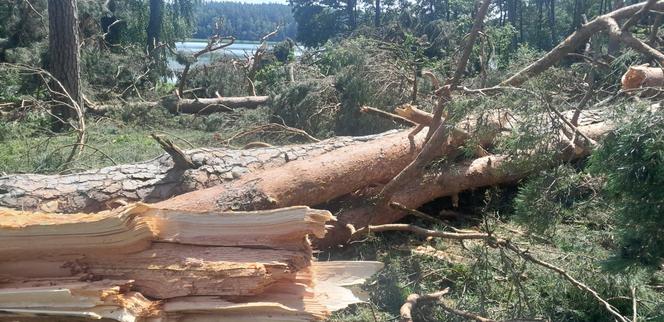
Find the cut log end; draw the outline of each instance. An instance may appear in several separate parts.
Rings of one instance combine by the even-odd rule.
[[[623,90],[633,90],[648,87],[660,87],[664,86],[664,71],[658,67],[636,66],[631,66],[628,70],[622,77],[621,82]]]

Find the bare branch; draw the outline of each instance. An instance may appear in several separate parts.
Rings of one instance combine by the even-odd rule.
[[[433,293],[422,295],[416,294],[412,294],[408,296],[405,303],[401,306],[400,311],[400,322],[413,322],[412,313],[413,308],[419,303],[423,301],[436,301],[440,300],[443,296],[449,292],[449,288]]]

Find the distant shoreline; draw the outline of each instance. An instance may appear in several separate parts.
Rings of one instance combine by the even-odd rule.
[[[202,43],[207,43],[208,39],[196,38],[189,38],[191,39],[186,39],[183,41],[179,41],[179,43],[185,42]],[[234,43],[239,44],[259,44],[260,42],[261,41],[253,40],[235,40]],[[274,44],[279,42],[272,41],[268,41],[269,44]]]

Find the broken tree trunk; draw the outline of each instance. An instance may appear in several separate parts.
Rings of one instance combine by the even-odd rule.
[[[664,70],[659,67],[637,66],[631,66],[628,70],[622,77],[621,82],[623,90],[633,90],[641,88],[652,87],[659,88],[664,86]]]
[[[243,97],[227,97],[209,98],[187,99],[168,99],[162,100],[161,104],[171,112],[174,113],[199,114],[208,114],[220,112],[229,112],[235,109],[239,108],[254,109],[260,106],[267,104],[270,96],[245,96]]]
[[[232,209],[245,210],[266,209],[296,205],[316,205],[374,184],[385,184],[413,160],[424,139],[417,135],[411,143],[408,130],[357,138],[342,137],[305,145],[261,148],[241,151],[201,149],[187,152],[197,169],[173,169],[170,156],[166,155],[144,163],[112,167],[63,176],[17,175],[0,178],[0,206],[18,209],[39,209],[43,211],[58,212],[92,211],[106,208],[105,202],[111,204],[117,200],[157,202],[182,193],[195,191],[181,199],[175,198],[170,203],[179,202],[187,204],[196,200],[202,209]],[[439,155],[453,156],[460,152],[459,148],[468,137],[461,132],[452,131],[452,135],[441,149]],[[581,116],[580,125],[584,122],[583,118],[592,118],[592,112],[584,112]],[[508,123],[494,122],[500,128],[510,128]],[[216,190],[198,190],[218,185]]]
[[[395,133],[389,132],[381,134],[359,137],[338,137],[311,144],[259,148],[244,150],[218,148],[214,149],[198,149],[185,151],[186,156],[193,162],[196,168],[192,169],[175,168],[172,157],[166,154],[145,162],[114,166],[66,175],[52,175],[20,174],[0,177],[0,207],[51,212],[86,212],[97,211],[109,208],[117,201],[132,202],[136,201],[151,202],[160,201],[179,194],[209,187],[237,179],[251,172],[278,167],[295,160],[309,159],[343,147],[372,142]]]
[[[560,43],[548,53],[539,59],[502,82],[500,86],[518,86],[533,77],[548,69],[570,53],[586,43],[591,37],[601,31],[609,29],[613,35],[612,39],[624,42],[626,45],[631,46],[636,50],[648,55],[657,57],[662,54],[655,51],[653,52],[651,47],[634,38],[627,30],[616,30],[611,26],[615,26],[615,21],[632,17],[647,5],[654,10],[662,10],[664,7],[664,1],[658,1],[652,5],[647,2],[643,2],[621,8],[596,18],[584,25],[569,36],[564,41]]]
[[[421,180],[411,183],[393,195],[390,201],[412,209],[416,209],[425,203],[440,197],[453,196],[466,190],[512,182],[524,178],[535,171],[547,168],[568,160],[576,159],[588,155],[591,151],[589,147],[571,146],[569,139],[565,137],[554,154],[551,163],[541,162],[528,167],[512,166],[516,160],[504,155],[493,155],[465,161],[439,170],[429,170]],[[337,215],[337,220],[324,239],[316,241],[316,246],[322,248],[343,244],[349,240],[352,232],[350,226],[359,228],[369,225],[377,225],[395,222],[406,214],[400,209],[391,209],[380,208],[380,213],[373,215],[377,210],[375,206],[363,203],[358,207],[351,207]],[[614,128],[614,124],[602,116],[603,112],[589,110],[583,112],[584,121],[580,122],[579,130],[592,139],[599,139],[608,133]]]
[[[17,316],[50,320],[57,318],[104,318],[122,321],[307,321],[324,319],[332,311],[360,301],[351,291],[342,287],[360,282],[381,268],[380,262],[314,262],[307,234],[324,237],[326,222],[334,219],[329,212],[300,206],[269,211],[232,213],[161,209],[141,204],[136,204],[96,214],[50,214],[0,210],[0,287],[0,321],[5,317],[15,320]]]
[[[388,135],[365,143],[346,146],[310,159],[293,161],[281,166],[247,175],[237,180],[210,188],[191,192],[155,204],[155,207],[171,209],[195,209],[199,211],[230,210],[247,210],[270,209],[298,205],[317,205],[375,183],[385,183],[401,171],[406,165],[410,163],[421,148],[424,141],[424,135],[418,135],[411,141],[406,130]]]

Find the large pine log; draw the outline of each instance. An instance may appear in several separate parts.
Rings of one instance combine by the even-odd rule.
[[[19,174],[0,177],[0,207],[19,209],[69,213],[98,211],[108,208],[114,201],[121,200],[131,202],[139,201],[148,202],[160,201],[179,194],[209,187],[237,179],[251,172],[278,167],[295,160],[309,159],[340,148],[374,141],[394,133],[393,132],[360,137],[338,137],[311,144],[295,145],[238,150],[221,148],[189,150],[184,153],[194,162],[195,169],[175,169],[171,156],[165,153],[157,158],[139,163],[114,166],[66,175],[53,175]]]
[[[298,207],[258,212],[196,212],[189,210],[164,210],[141,204],[136,204],[95,214],[63,214],[33,213],[0,209],[0,310],[0,320],[24,320],[39,319],[51,321],[60,317],[65,320],[106,318],[121,321],[305,321],[325,319],[332,311],[360,301],[346,286],[360,283],[380,268],[382,264],[374,262],[340,262],[318,263],[313,260],[308,233],[321,238],[325,233],[325,223],[334,218],[327,211]]]
[[[395,194],[391,200],[408,208],[415,209],[430,201],[441,197],[452,196],[467,190],[513,182],[526,177],[533,172],[551,167],[563,162],[586,156],[591,152],[591,146],[571,146],[569,140],[563,138],[551,156],[550,162],[531,163],[529,167],[520,166],[515,162],[520,160],[504,155],[492,155],[458,163],[446,168],[428,171],[422,179],[411,183]],[[316,247],[324,248],[346,243],[351,236],[351,227],[361,227],[391,223],[397,221],[407,215],[402,210],[382,207],[377,209],[374,205],[364,203],[359,206],[348,209],[337,214],[337,219],[324,238],[316,241]],[[586,116],[578,129],[591,139],[600,139],[614,129],[615,124],[593,111],[586,111]],[[595,123],[592,119],[602,120]]]
[[[386,183],[399,173],[403,168],[411,162],[422,146],[425,131],[421,131],[412,141],[404,131],[375,141],[346,147],[327,153],[315,158],[291,162],[283,166],[250,174],[240,179],[217,186],[188,193],[155,204],[155,207],[169,209],[197,209],[201,211],[230,210],[249,210],[268,209],[298,205],[318,205],[368,186]],[[457,136],[455,131],[450,131],[450,136],[440,150],[438,155],[450,155],[458,151],[466,138]],[[581,113],[579,120],[581,126],[605,119],[604,110],[588,110]]]
[[[296,205],[317,205],[362,188],[368,185],[387,182],[411,162],[421,148],[425,134],[421,132],[410,141],[409,133],[404,131],[391,134],[369,142],[347,146],[314,158],[292,161],[282,166],[250,174],[239,179],[210,188],[190,192],[155,204],[156,208],[171,209],[194,209],[198,211],[243,210],[271,209]]]

